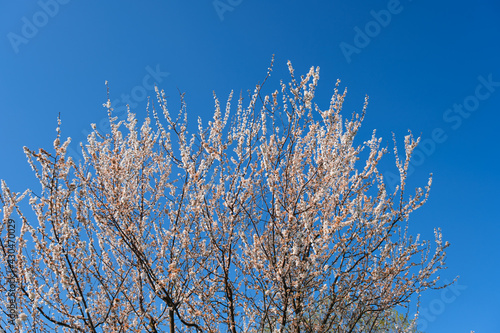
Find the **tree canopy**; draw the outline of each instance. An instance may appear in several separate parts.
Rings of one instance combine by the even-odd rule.
[[[199,119],[197,133],[188,134],[187,108],[183,96],[179,112],[174,116],[168,111],[165,93],[157,88],[157,100],[148,104],[148,115],[139,127],[136,115],[129,111],[127,120],[117,121],[109,100],[104,104],[109,116],[111,134],[101,133],[95,127],[82,149],[83,161],[76,161],[66,155],[69,139],[62,142],[59,126],[52,151],[24,149],[41,187],[41,191],[14,192],[2,181],[2,261],[7,269],[0,272],[3,281],[14,276],[17,287],[16,323],[4,315],[3,328],[18,326],[29,332],[379,332],[390,328],[400,332],[415,331],[415,322],[394,312],[397,307],[407,306],[411,298],[429,288],[438,288],[436,273],[443,268],[447,242],[443,243],[440,231],[436,229],[434,245],[411,235],[408,230],[409,215],[426,202],[432,181],[408,196],[406,185],[407,171],[412,153],[419,141],[410,134],[404,138],[404,157],[400,158],[395,144],[393,148],[401,181],[394,191],[388,190],[378,166],[386,151],[376,133],[357,146],[355,139],[365,114],[368,98],[360,112],[346,118],[341,112],[346,93],[338,91],[338,80],[327,110],[321,110],[314,100],[320,68],[311,68],[307,74],[297,79],[289,62],[290,81],[269,94],[264,94],[263,86],[269,76],[246,98],[241,97],[234,104],[232,92],[223,108],[216,96],[213,118],[205,127]],[[14,251],[8,252],[7,224],[15,214],[21,220],[21,227]],[[36,218],[32,220],[20,209],[20,201],[27,196]],[[4,299],[3,308],[7,313],[8,302]]]

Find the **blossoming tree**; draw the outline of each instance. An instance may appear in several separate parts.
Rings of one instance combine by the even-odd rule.
[[[17,286],[17,328],[32,332],[375,332],[385,329],[396,308],[407,306],[411,297],[429,288],[439,288],[435,273],[444,267],[445,247],[437,229],[434,247],[408,234],[409,215],[427,201],[431,182],[408,197],[405,185],[409,161],[418,141],[410,135],[405,137],[405,157],[400,159],[395,147],[396,164],[400,174],[400,185],[392,192],[387,189],[377,165],[386,151],[376,134],[358,146],[354,142],[365,113],[367,99],[361,113],[345,119],[340,115],[346,92],[339,93],[337,84],[327,110],[321,110],[313,101],[320,70],[312,68],[307,74],[297,79],[289,62],[290,80],[268,96],[259,84],[245,105],[242,97],[233,108],[231,93],[224,111],[216,96],[213,120],[205,127],[199,120],[197,133],[189,135],[185,102],[175,118],[168,112],[165,94],[157,89],[158,101],[148,105],[148,116],[139,128],[135,115],[129,112],[127,121],[117,121],[109,102],[105,103],[111,127],[111,134],[100,133],[95,127],[82,151],[83,160],[78,163],[65,154],[71,139],[61,142],[59,126],[53,151],[24,149],[41,185],[41,191],[12,192],[2,181],[3,223],[2,230],[3,265],[14,273]],[[6,223],[15,215],[22,221],[15,251],[15,260],[8,260]],[[37,219],[29,219],[19,206],[26,195]],[[12,327],[4,317],[3,328]]]

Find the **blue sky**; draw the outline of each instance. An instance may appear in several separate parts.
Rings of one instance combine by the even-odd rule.
[[[0,177],[16,192],[35,185],[35,177],[26,161],[22,146],[50,148],[54,139],[57,116],[61,114],[63,136],[72,136],[74,150],[90,130],[90,123],[99,123],[107,116],[102,105],[106,99],[105,79],[109,81],[111,99],[119,107],[128,102],[142,120],[153,82],[165,89],[173,110],[179,103],[178,91],[185,92],[191,122],[199,116],[206,122],[212,115],[214,90],[223,101],[232,89],[245,92],[264,78],[273,53],[276,59],[273,77],[287,79],[286,61],[291,60],[297,73],[303,74],[312,66],[321,66],[316,102],[326,109],[337,78],[349,89],[344,114],[361,110],[365,93],[370,100],[360,139],[369,138],[374,127],[392,150],[391,131],[401,141],[409,129],[427,143],[418,151],[409,183],[411,187],[424,186],[429,173],[434,172],[434,181],[429,202],[412,216],[412,231],[432,240],[433,228],[440,227],[446,240],[451,243],[447,259],[448,269],[441,274],[444,281],[460,276],[456,285],[446,291],[427,291],[419,301],[423,310],[420,328],[427,332],[500,332],[498,279],[500,251],[497,244],[500,231],[498,207],[499,167],[498,131],[500,104],[500,4],[494,0],[460,1],[401,0],[365,1],[251,1],[247,0],[169,1],[86,1],[66,0],[10,1],[0,0]],[[393,154],[385,157],[387,179],[395,172]]]

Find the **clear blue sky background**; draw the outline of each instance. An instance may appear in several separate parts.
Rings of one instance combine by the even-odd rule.
[[[213,111],[213,90],[224,100],[231,89],[245,92],[264,78],[272,55],[276,55],[274,76],[286,78],[286,60],[291,60],[298,73],[303,74],[313,65],[321,68],[317,102],[326,109],[337,77],[349,90],[344,112],[360,111],[365,93],[371,97],[361,136],[365,140],[375,127],[388,146],[392,147],[391,130],[401,141],[408,129],[427,140],[427,149],[420,150],[410,182],[412,187],[425,185],[429,172],[435,173],[430,202],[413,215],[412,231],[432,240],[434,227],[440,227],[451,245],[442,279],[451,280],[459,274],[458,285],[444,293],[440,290],[424,293],[420,305],[425,311],[420,328],[427,332],[500,332],[499,306],[500,292],[498,285],[500,251],[498,245],[499,225],[499,148],[498,131],[500,119],[500,4],[495,0],[461,1],[402,0],[396,1],[278,1],[219,0],[219,14],[212,0],[200,1],[95,1],[58,0],[58,8],[42,5],[53,1],[12,1],[0,0],[0,176],[16,192],[35,185],[35,179],[23,153],[22,146],[50,148],[54,139],[57,115],[61,114],[63,135],[72,137],[74,150],[90,130],[90,123],[99,123],[106,115],[102,105],[106,98],[105,79],[110,83],[111,99],[120,101],[128,94],[140,119],[145,115],[146,95],[154,95],[149,85],[155,80],[167,92],[173,110],[178,103],[178,90],[185,92],[191,121],[200,116],[206,123]],[[386,156],[386,176],[395,171],[393,154]],[[157,71],[156,79],[149,80],[148,73]]]

